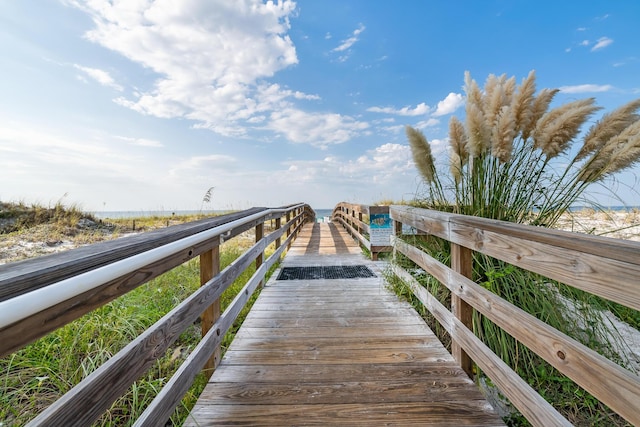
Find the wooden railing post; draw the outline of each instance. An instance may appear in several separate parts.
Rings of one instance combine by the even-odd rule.
[[[262,222],[255,226],[255,241],[256,243],[260,241],[264,236],[264,223]],[[256,271],[259,269],[263,262],[264,254],[264,252],[261,252],[256,258],[255,263],[255,267]],[[257,287],[262,287],[264,284],[262,280]]]
[[[286,216],[286,224],[287,222],[287,225],[291,219],[291,211],[287,211]],[[291,234],[291,226],[289,225],[288,224],[286,233],[288,239]],[[291,246],[291,243],[290,240],[287,246],[287,250],[289,250]]]
[[[472,268],[473,258],[471,249],[451,242],[451,268],[455,271],[468,278],[472,279]],[[464,300],[452,293],[451,296],[451,308],[453,315],[457,318],[469,329],[473,330],[472,320],[473,316],[473,308],[468,304]],[[463,370],[468,374],[470,378],[473,378],[473,361],[454,339],[452,341],[452,354]]]
[[[281,227],[281,217],[277,217],[275,221],[275,231],[279,230]],[[277,250],[281,245],[281,237],[278,237],[275,242],[275,249]]]
[[[219,245],[220,239],[216,237],[217,242],[213,248],[201,254],[199,258],[200,266],[200,282],[202,286],[217,275],[220,271],[220,249]],[[204,311],[201,316],[201,324],[202,336],[204,337],[220,317],[221,313],[220,301],[219,297],[215,302]],[[219,346],[214,352],[212,356],[206,363],[203,370],[207,378],[211,375],[219,363],[221,356],[221,351]]]

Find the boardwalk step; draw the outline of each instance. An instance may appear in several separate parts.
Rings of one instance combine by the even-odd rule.
[[[345,279],[366,278],[377,277],[366,265],[335,265],[333,266],[316,266],[294,267],[283,267],[277,279],[278,280],[302,280],[325,279]]]

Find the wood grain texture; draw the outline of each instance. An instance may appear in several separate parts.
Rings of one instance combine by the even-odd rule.
[[[35,418],[29,425],[88,425],[104,411],[129,388],[131,384],[151,366],[195,319],[217,300],[224,291],[264,250],[267,245],[277,237],[277,232],[262,239],[217,275],[203,284],[200,288],[142,334]],[[261,267],[254,275],[247,286],[247,290],[237,297],[232,304],[233,317],[228,316],[216,322],[199,347],[205,348],[193,354],[194,362],[182,366],[178,372],[186,378],[194,377],[214,352],[222,336],[217,325],[226,321],[225,328],[230,327],[242,306],[235,301],[246,301],[251,292],[264,277],[267,270],[276,262],[285,247],[280,247]],[[180,383],[178,387],[169,388],[160,393],[159,398],[171,401],[181,398],[185,386],[188,390],[189,384]],[[213,260],[205,260],[209,264],[213,268]],[[168,409],[163,403],[163,411]],[[207,343],[214,339],[213,345]]]
[[[481,313],[589,392],[633,424],[640,424],[640,413],[636,410],[640,405],[640,376],[632,373],[517,307],[509,303],[463,276],[453,271],[424,252],[395,238],[394,245],[399,252],[403,253],[427,271],[459,297],[463,299]]]
[[[535,426],[543,427],[550,426],[568,426],[572,425],[543,398],[521,378],[464,325],[455,317],[434,297],[407,272],[395,264],[393,268],[394,273],[408,284],[416,297],[426,306],[436,319],[473,359],[489,378],[497,385],[500,390],[521,413]]]
[[[472,278],[473,266],[472,250],[456,244],[451,244],[451,266],[452,270],[468,278]],[[461,321],[468,329],[473,330],[473,308],[465,301],[454,293],[451,293],[451,310],[453,315]],[[452,354],[457,362],[458,361],[463,370],[468,373],[470,377],[473,377],[473,362],[456,341],[452,341]]]
[[[283,267],[294,265],[338,265],[367,264],[379,276],[375,278],[347,280],[276,281],[277,274],[267,283],[184,426],[223,425],[408,425],[503,425],[471,380],[462,371],[423,321],[407,303],[399,301],[385,286],[380,266],[365,260],[361,253],[353,254],[347,245],[337,254],[322,246],[307,253],[308,246],[332,235],[328,224],[313,225],[307,224],[283,261]]]
[[[591,293],[640,311],[640,242],[629,241],[562,231],[492,220],[414,208],[392,206],[391,215],[393,219],[455,243]]]
[[[102,242],[55,254],[40,257],[0,266],[0,301],[34,290],[47,285],[114,262],[181,239],[186,237],[247,216],[266,210],[266,208],[252,208],[247,210],[226,215],[174,226],[109,241]]]
[[[210,280],[220,272],[220,248],[218,244],[214,248],[200,255],[200,281],[201,285],[205,285]],[[201,332],[203,339],[219,318],[221,314],[220,298],[219,298],[201,314]],[[210,375],[218,364],[221,357],[221,351],[218,346],[212,356],[206,363],[204,367],[205,372]]]

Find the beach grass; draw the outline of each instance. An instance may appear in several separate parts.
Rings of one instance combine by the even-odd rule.
[[[199,287],[199,260],[193,259],[46,336],[5,358],[0,360],[0,426],[17,426],[24,425],[110,358]],[[129,426],[134,422],[197,344],[201,335],[201,325],[197,322],[184,331],[168,351],[111,406],[95,424],[101,426]],[[253,243],[254,237],[249,231],[221,245],[221,268],[225,267],[242,254]],[[204,376],[200,374],[170,419],[173,425],[181,425],[206,383]],[[252,265],[221,295],[221,310],[225,309],[255,271]],[[177,217],[137,218],[136,222],[146,229],[177,222],[193,220],[193,217],[178,218]],[[259,293],[256,291],[221,344],[221,349],[225,351]],[[135,219],[128,218],[110,225],[116,235],[129,232],[126,225]],[[23,227],[18,232],[25,233],[50,222],[52,218],[41,216],[42,223]],[[272,246],[266,250],[266,257],[275,250]]]

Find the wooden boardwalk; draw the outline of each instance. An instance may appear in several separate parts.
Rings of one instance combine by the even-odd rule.
[[[307,224],[285,258],[282,267],[339,266],[366,265],[376,274],[376,278],[342,279],[276,280],[278,272],[269,280],[186,422],[184,426],[253,425],[287,426],[300,425],[399,425],[483,426],[504,425],[478,390],[414,310],[386,288],[380,272],[383,264],[366,261],[356,243],[341,228],[331,224]]]

